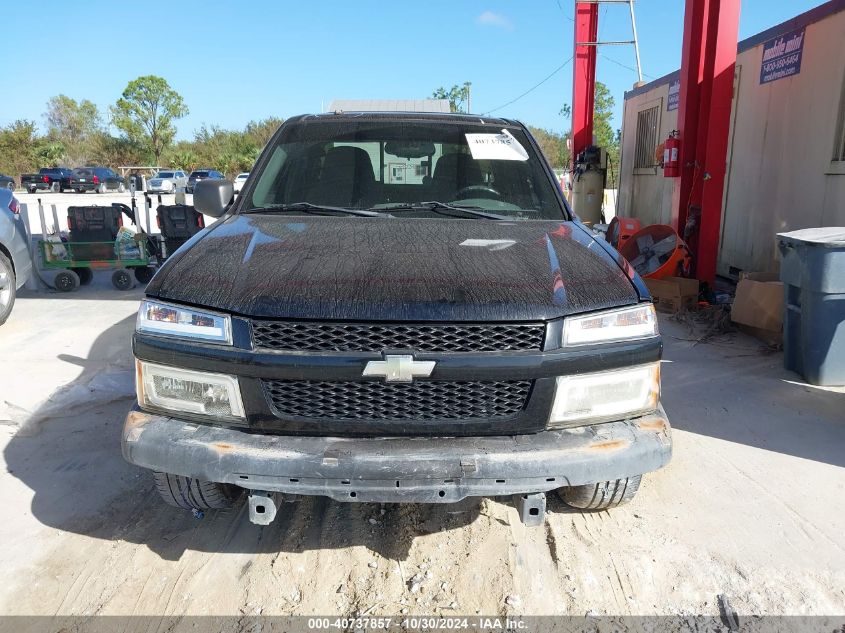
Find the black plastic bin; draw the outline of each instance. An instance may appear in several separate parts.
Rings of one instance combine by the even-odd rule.
[[[69,242],[101,242],[114,241],[122,224],[121,210],[113,206],[106,206],[95,205],[91,206],[72,206],[68,208],[68,214]]]
[[[166,257],[170,255],[195,234],[204,228],[204,218],[193,206],[183,205],[159,205],[157,209],[157,220],[165,248],[164,256]]]
[[[784,364],[787,369],[799,373],[811,384],[824,386],[845,385],[845,227],[821,227],[778,234],[779,248],[782,259],[780,277],[784,284],[785,300],[784,331]]]

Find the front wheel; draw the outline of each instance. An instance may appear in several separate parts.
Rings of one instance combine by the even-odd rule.
[[[61,183],[57,182],[53,182],[50,188],[53,193],[60,193],[61,191]]]
[[[118,193],[124,193],[125,191],[125,184],[121,182],[118,186]]]
[[[112,283],[115,288],[119,290],[124,291],[131,289],[134,285],[133,277],[127,269],[117,269],[112,276]]]
[[[134,275],[137,281],[141,284],[147,285],[152,279],[156,271],[152,267],[146,266],[140,266],[133,269]]]
[[[13,267],[9,259],[0,252],[0,326],[8,319],[14,305],[16,296],[16,279]]]
[[[77,289],[80,284],[80,277],[72,270],[62,270],[55,275],[54,282],[54,286],[57,291],[62,292],[71,292]]]
[[[193,478],[161,472],[153,472],[154,478],[157,490],[164,501],[170,505],[189,510],[204,510],[229,508],[238,500],[242,493],[242,489],[231,485],[205,481]]]
[[[637,493],[642,479],[642,475],[584,485],[559,488],[557,492],[564,503],[574,508],[597,511],[613,508],[631,501]]]

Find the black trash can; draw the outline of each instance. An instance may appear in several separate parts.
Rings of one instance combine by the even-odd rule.
[[[778,234],[779,248],[782,259],[780,277],[784,284],[785,300],[784,329],[784,363],[786,368],[801,375],[811,384],[824,386],[845,385],[845,227],[820,227]]]

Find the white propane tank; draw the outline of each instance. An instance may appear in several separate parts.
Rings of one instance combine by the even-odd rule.
[[[603,170],[589,169],[573,177],[572,190],[572,207],[583,223],[589,225],[596,224],[602,222],[602,212],[605,176]]]

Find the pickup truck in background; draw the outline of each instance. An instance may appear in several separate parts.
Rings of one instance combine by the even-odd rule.
[[[73,173],[69,168],[60,167],[58,168],[41,168],[38,173],[30,174],[23,174],[21,177],[21,187],[30,193],[33,193],[39,190],[46,190],[56,192],[60,192],[71,187],[71,180]]]

